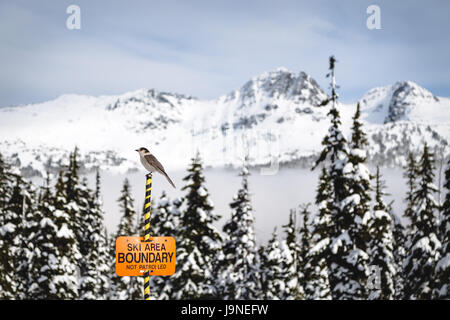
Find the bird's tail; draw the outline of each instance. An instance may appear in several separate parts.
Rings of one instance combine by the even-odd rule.
[[[176,189],[176,186],[175,185],[167,174],[166,172],[163,172],[164,175],[167,179],[170,184]]]

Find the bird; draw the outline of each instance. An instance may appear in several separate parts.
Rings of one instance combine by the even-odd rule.
[[[141,147],[141,148],[134,150],[138,152],[140,156],[140,160],[145,169],[149,171],[150,172],[155,172],[155,171],[166,177],[169,183],[176,189],[176,187],[168,175],[165,171],[164,167],[162,165],[150,151],[144,147]]]

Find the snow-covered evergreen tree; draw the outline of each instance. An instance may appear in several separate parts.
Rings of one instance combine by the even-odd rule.
[[[105,213],[103,207],[103,202],[101,197],[100,182],[100,174],[97,169],[96,178],[96,185],[93,202],[91,204],[93,215],[97,219],[94,219],[94,235],[91,236],[96,244],[93,252],[91,258],[96,264],[95,270],[97,271],[96,280],[96,287],[95,294],[98,299],[108,299],[110,290],[109,286],[110,286],[109,280],[110,276],[110,249],[108,241],[108,236],[104,222]]]
[[[54,201],[54,197],[51,192],[50,187],[50,176],[47,172],[46,184],[42,188],[39,199],[38,205],[35,212],[36,229],[31,238],[34,247],[31,255],[30,264],[30,279],[31,284],[29,290],[28,298],[33,299],[55,299],[58,297],[51,295],[52,291],[50,287],[51,285],[55,267],[54,262],[59,253],[54,243],[56,236],[57,228],[53,221]]]
[[[79,261],[82,257],[79,251],[75,230],[75,223],[69,212],[67,196],[66,191],[67,189],[64,181],[62,170],[58,176],[57,182],[55,188],[55,196],[53,206],[48,206],[49,212],[45,213],[53,216],[42,222],[44,225],[48,224],[54,234],[49,234],[48,241],[55,244],[58,254],[49,253],[47,257],[49,266],[54,272],[52,272],[52,278],[48,280],[50,289],[49,296],[53,299],[74,299],[78,298],[78,277],[77,277]]]
[[[106,226],[103,226],[103,230],[101,231],[99,244],[97,253],[98,257],[97,278],[97,287],[96,294],[99,299],[105,300],[110,299],[111,290],[110,277],[110,267],[111,257],[110,244],[107,230]],[[103,216],[104,216],[103,209],[101,209]],[[102,208],[101,204],[99,208]]]
[[[164,235],[173,236],[178,242],[178,231],[180,227],[180,218],[182,213],[181,209],[184,199],[180,197],[173,200],[168,208],[167,215],[167,219],[164,223],[164,227],[159,229],[163,232],[165,232]],[[163,281],[159,281],[158,284],[157,298],[162,300],[166,300],[170,299],[175,296],[173,280],[172,276],[168,277],[159,277]],[[172,228],[173,225],[173,231],[169,231],[169,228]],[[157,277],[151,277],[151,282],[153,278],[159,278]]]
[[[11,193],[2,215],[2,241],[6,249],[5,256],[4,258],[9,268],[11,268],[8,274],[11,280],[12,290],[13,296],[16,298],[25,298],[20,296],[22,294],[25,284],[16,272],[17,268],[19,267],[22,250],[23,219],[21,190],[20,185],[20,179],[18,176],[14,178],[15,182],[11,190]]]
[[[118,200],[122,215],[117,228],[117,231],[111,242],[111,294],[110,299],[119,300],[138,300],[143,298],[143,277],[118,277],[115,271],[115,259],[116,255],[115,250],[115,240],[120,236],[135,236],[139,234],[137,223],[137,214],[134,208],[134,201],[131,196],[131,190],[128,179],[125,179],[123,185],[120,198]]]
[[[366,136],[363,130],[360,118],[360,106],[358,102],[356,111],[353,120],[351,139],[350,145],[349,162],[344,169],[344,174],[347,174],[350,195],[343,201],[347,204],[344,209],[349,213],[351,213],[354,220],[351,229],[351,237],[354,239],[356,247],[367,252],[367,243],[369,236],[366,224],[360,223],[363,219],[367,220],[370,216],[370,205],[371,199],[370,195],[371,187],[371,174],[366,164],[367,158],[366,149],[368,144]]]
[[[447,190],[444,202],[442,208],[440,226],[440,240],[442,244],[441,251],[441,259],[437,263],[435,269],[435,282],[434,297],[438,299],[450,299],[450,162],[449,160],[445,174],[445,181],[444,186]]]
[[[371,175],[366,163],[367,159],[366,148],[368,143],[360,119],[360,106],[358,102],[353,121],[351,139],[350,143],[349,160],[345,166],[343,172],[347,179],[348,191],[348,195],[341,203],[341,209],[345,215],[341,228],[347,230],[353,246],[346,258],[346,262],[352,264],[351,271],[355,287],[355,296],[348,295],[348,298],[367,298],[368,294],[366,287],[367,280],[370,274],[369,267],[369,258],[367,254],[370,249],[369,243],[371,239],[371,235],[368,229],[371,224],[372,216],[370,210]]]
[[[429,151],[427,144],[425,144],[422,156],[420,160],[418,174],[418,187],[414,194],[414,199],[415,205],[412,209],[410,218],[411,222],[411,230],[404,267],[406,277],[405,290],[405,297],[408,299],[430,299],[432,295],[434,270],[440,255],[441,244],[437,236],[437,232],[436,213],[438,205],[434,197],[437,188],[434,184],[434,161],[433,156]]]
[[[77,227],[77,236],[81,255],[83,256],[79,263],[80,268],[79,291],[79,299],[91,300],[96,299],[97,272],[96,267],[97,253],[95,252],[98,244],[94,241],[98,241],[97,224],[96,217],[91,209],[92,197],[87,185],[87,181],[83,179],[82,183],[73,187],[77,189],[76,210],[72,211],[76,215]]]
[[[87,182],[84,178],[81,186],[79,186],[79,205],[80,210],[78,220],[79,240],[80,250],[83,258],[80,264],[80,275],[79,298],[91,300],[96,299],[106,299],[109,284],[107,276],[109,271],[108,250],[106,246],[106,240],[104,236],[104,215],[100,199],[87,187]],[[97,182],[97,189],[99,192],[99,186]]]
[[[328,172],[332,186],[331,211],[334,226],[330,244],[331,252],[329,266],[329,280],[333,299],[363,299],[367,297],[365,286],[369,274],[367,266],[368,256],[366,252],[366,243],[363,239],[365,232],[359,233],[364,228],[360,225],[363,219],[361,215],[364,210],[364,204],[366,200],[363,194],[365,181],[371,177],[363,164],[366,155],[361,150],[360,146],[352,145],[352,151],[349,150],[348,144],[341,130],[340,114],[337,108],[337,97],[334,70],[336,59],[330,56],[331,96],[324,104],[332,103],[329,115],[331,119],[331,126],[322,143],[324,147],[313,169],[323,162],[329,161]],[[359,188],[360,182],[363,189]]]
[[[225,239],[223,247],[223,257],[218,265],[217,296],[223,299],[230,299],[251,300],[258,299],[261,291],[257,262],[257,251],[253,224],[254,220],[250,198],[248,184],[248,178],[249,172],[245,162],[239,176],[243,177],[241,186],[230,205],[232,210],[231,217],[223,226],[223,230],[225,234]]]
[[[375,181],[375,203],[372,214],[374,216],[369,220],[368,224],[370,236],[368,252],[370,256],[370,264],[376,267],[378,272],[375,276],[380,277],[379,279],[373,279],[369,292],[370,292],[369,299],[393,299],[395,292],[395,280],[397,270],[394,255],[393,219],[383,198],[387,194],[384,192],[385,184],[381,177],[379,167],[377,166]]]
[[[299,230],[300,240],[299,246],[300,248],[299,253],[299,257],[298,261],[299,267],[298,273],[299,277],[299,285],[298,290],[299,294],[298,298],[307,299],[312,299],[315,293],[315,288],[313,288],[315,277],[314,267],[313,261],[311,261],[309,253],[312,246],[311,217],[311,213],[309,208],[310,204],[309,203],[301,206],[300,214],[302,217],[302,224]]]
[[[33,283],[32,275],[35,270],[31,261],[35,248],[34,236],[40,228],[40,223],[42,216],[37,208],[37,201],[36,190],[33,184],[27,182],[20,178],[21,182],[21,197],[17,200],[21,200],[23,217],[22,230],[22,242],[20,254],[20,265],[16,271],[17,275],[21,279],[20,282],[22,282],[24,287],[18,297],[26,299],[30,299],[30,288]]]
[[[329,176],[325,167],[323,167],[319,178],[319,184],[317,190],[315,202],[319,210],[317,216],[312,220],[311,241],[311,247],[308,253],[307,258],[313,268],[311,276],[309,280],[306,299],[331,299],[330,285],[328,276],[329,270],[329,264],[332,260],[331,252],[329,248],[334,227],[331,213],[332,207],[331,201],[332,199],[332,188]]]
[[[188,175],[183,179],[187,184],[182,188],[188,192],[184,197],[186,206],[180,218],[180,224],[177,242],[177,269],[171,280],[175,299],[188,299],[209,298],[215,296],[215,289],[214,287],[217,276],[214,272],[217,268],[215,264],[217,263],[216,257],[219,255],[222,245],[222,238],[217,229],[212,224],[221,217],[214,212],[214,208],[205,185],[205,180],[200,155],[197,153],[188,170]]]
[[[101,209],[95,201],[95,192],[88,188],[86,177],[80,183],[79,172],[79,154],[77,146],[70,155],[69,162],[69,166],[64,175],[64,182],[66,190],[67,200],[66,210],[73,221],[73,229],[75,232],[80,253],[83,258],[78,261],[79,273],[79,299],[101,299],[106,298],[98,292],[105,291],[101,287],[106,285],[104,276],[100,276],[99,270],[105,271],[104,260],[102,263],[98,250],[100,246],[105,250],[105,244],[103,236],[103,213]]]
[[[74,233],[67,227],[70,223],[68,214],[62,210],[55,207],[64,208],[62,180],[59,180],[60,185],[56,187],[62,192],[58,194],[59,202],[52,193],[50,187],[50,180],[48,175],[47,177],[46,184],[42,189],[39,203],[36,212],[36,216],[40,218],[38,226],[32,237],[32,241],[34,245],[30,263],[32,270],[30,274],[32,282],[29,295],[29,299],[72,299],[77,298],[77,288],[76,259],[80,258],[76,244]],[[71,254],[75,256],[68,256]]]
[[[281,293],[281,299],[286,300],[298,300],[304,298],[304,287],[303,283],[304,275],[302,268],[305,257],[305,253],[300,246],[299,242],[299,231],[296,224],[297,213],[295,209],[291,209],[289,216],[288,224],[283,226],[285,237],[281,242],[282,258],[281,265],[282,263],[282,269],[286,279],[286,284],[285,291]]]
[[[394,300],[400,300],[404,299],[404,292],[405,276],[403,268],[403,264],[406,254],[406,242],[407,238],[405,232],[405,228],[402,224],[399,217],[393,213],[390,214],[393,219],[393,229],[394,245],[394,249],[393,253],[396,265],[396,271],[394,283],[395,289]],[[388,210],[392,212],[392,208]]]
[[[10,220],[6,213],[7,205],[11,192],[11,184],[10,186],[11,176],[8,164],[5,161],[2,155],[0,153],[0,299],[12,299],[15,294],[14,271],[11,248],[8,246],[11,239],[7,239],[14,230],[15,228],[13,224],[8,220]]]
[[[8,250],[8,255],[14,270],[13,278],[14,290],[14,297],[18,299],[24,299],[28,297],[29,281],[29,261],[32,248],[32,243],[29,242],[29,235],[33,221],[34,208],[33,205],[33,196],[31,186],[27,183],[18,175],[14,175],[15,183],[12,188],[11,195],[6,206],[3,216],[3,224],[2,237]]]
[[[408,153],[407,164],[405,168],[404,177],[407,181],[407,194],[405,200],[406,204],[406,208],[404,214],[404,216],[410,219],[414,218],[412,212],[415,205],[415,197],[414,195],[416,191],[417,187],[418,170],[418,166],[415,155],[412,153]],[[410,221],[413,223],[415,221]]]
[[[262,298],[266,300],[280,300],[285,294],[286,286],[285,282],[286,278],[283,274],[282,262],[282,251],[280,248],[280,244],[277,237],[276,227],[266,247],[262,245],[258,251],[260,262],[261,285],[262,291]],[[286,250],[289,248],[282,248]]]
[[[183,199],[177,198],[172,203],[163,190],[163,192],[156,208],[152,213],[151,222],[151,230],[152,236],[170,236],[176,239],[179,226],[180,211],[179,209]],[[167,276],[152,276],[150,278],[151,298],[156,299],[165,300],[170,299],[172,294],[171,285],[171,277]]]

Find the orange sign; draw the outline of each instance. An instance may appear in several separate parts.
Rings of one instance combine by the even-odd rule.
[[[146,271],[151,275],[171,275],[175,272],[176,256],[176,243],[174,237],[150,237],[149,241],[145,242],[143,237],[129,237],[121,236],[116,239],[116,274],[119,276],[143,276]]]

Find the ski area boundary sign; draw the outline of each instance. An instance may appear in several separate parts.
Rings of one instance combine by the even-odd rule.
[[[144,241],[144,237],[123,236],[116,238],[116,274],[119,276],[143,276],[146,271],[149,271],[149,275],[154,276],[166,276],[171,275],[175,272],[176,258],[176,243],[174,237],[150,237],[149,241]]]

